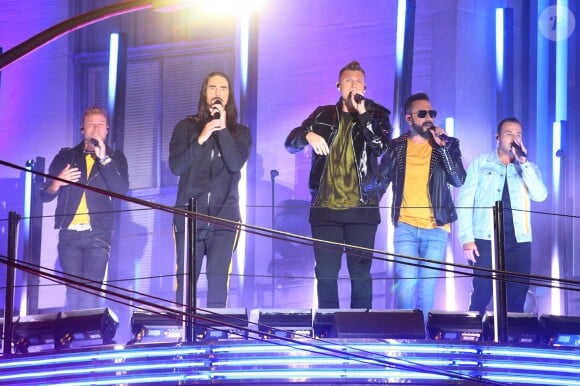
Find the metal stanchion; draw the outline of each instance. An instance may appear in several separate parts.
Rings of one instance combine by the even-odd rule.
[[[190,215],[187,220],[187,227],[188,231],[187,235],[187,275],[186,308],[186,321],[185,325],[186,333],[186,342],[191,343],[196,341],[195,330],[195,320],[194,316],[197,311],[196,307],[197,289],[196,264],[196,245],[197,223],[195,216]],[[197,213],[197,200],[193,197],[189,199],[188,208],[189,213]]]
[[[6,356],[11,355],[13,324],[14,295],[15,275],[15,267],[18,235],[18,224],[21,218],[17,213],[10,211],[9,216],[8,241],[8,253],[7,260],[8,258],[6,281],[5,305],[4,326],[3,353]]]
[[[494,223],[494,234],[495,262],[494,285],[497,290],[495,296],[494,303],[494,324],[495,340],[500,343],[507,343],[508,339],[507,324],[506,286],[505,267],[504,240],[503,205],[501,201],[496,201],[493,211]]]

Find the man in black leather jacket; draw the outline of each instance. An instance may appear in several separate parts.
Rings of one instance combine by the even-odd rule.
[[[60,229],[58,245],[59,259],[62,268],[67,277],[74,280],[87,280],[88,284],[94,286],[103,281],[110,254],[111,240],[114,227],[114,204],[110,196],[79,187],[54,179],[49,179],[39,194],[43,202],[48,202],[58,197],[55,215],[55,228]],[[104,109],[93,107],[86,110],[83,117],[83,141],[74,148],[63,148],[55,157],[49,167],[49,174],[70,182],[75,182],[118,194],[125,194],[129,187],[127,160],[121,151],[112,149],[104,142],[108,133],[107,118]],[[66,309],[70,310],[100,307],[100,298],[95,295],[67,287],[66,296]]]
[[[342,97],[336,105],[320,106],[298,127],[291,131],[286,140],[285,146],[290,153],[297,153],[309,144],[312,148],[312,162],[309,180],[312,202],[310,220],[313,239],[373,249],[377,226],[380,221],[379,207],[380,193],[378,186],[378,158],[386,150],[391,131],[389,120],[390,112],[385,108],[363,97],[365,89],[365,72],[355,60],[340,70],[337,87]],[[335,245],[320,243],[314,246],[318,301],[318,308],[339,308],[338,279],[343,250]],[[348,269],[351,280],[351,308],[372,308],[372,282],[371,273],[372,253],[346,247]]]
[[[393,199],[392,204],[392,221],[395,226],[394,243],[396,258],[396,307],[402,309],[419,309],[425,312],[432,309],[439,264],[409,259],[403,256],[408,256],[436,261],[442,261],[444,257],[450,226],[457,218],[449,186],[459,187],[465,182],[466,174],[462,162],[458,139],[446,136],[443,128],[435,126],[434,121],[437,113],[432,107],[427,94],[421,93],[409,96],[404,105],[404,114],[409,126],[409,132],[391,141],[390,147],[381,160],[381,188],[384,192],[392,182]]]
[[[241,176],[241,170],[248,158],[251,144],[251,134],[249,128],[238,123],[232,84],[228,76],[221,72],[211,72],[205,79],[201,88],[197,114],[186,118],[176,124],[169,145],[169,164],[172,172],[180,177],[179,181],[176,206],[185,210],[191,197],[197,198],[197,212],[206,215],[236,222],[241,221],[238,187]],[[196,282],[200,275],[203,258],[206,255],[206,275],[208,284],[207,308],[226,308],[229,280],[229,273],[233,253],[236,247],[239,229],[231,224],[197,220],[196,241]],[[183,304],[185,248],[184,250],[185,220],[183,216],[177,214],[174,218],[174,230],[176,247],[177,275],[176,303]]]

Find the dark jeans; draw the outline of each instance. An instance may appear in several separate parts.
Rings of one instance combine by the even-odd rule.
[[[227,299],[229,284],[229,276],[233,252],[234,252],[237,245],[239,231],[232,231],[231,228],[221,229],[217,228],[208,232],[203,232],[205,238],[196,240],[196,272],[195,281],[197,284],[200,274],[204,255],[206,258],[206,274],[208,286],[207,297],[207,308],[225,308],[227,304]],[[176,301],[179,305],[184,303],[185,264],[186,258],[184,222],[180,225],[176,219],[174,231],[176,252],[177,276]]]
[[[317,282],[318,308],[339,308],[338,283],[338,277],[341,266],[343,250],[337,246],[320,243],[315,244],[314,251],[316,264],[315,271]],[[346,248],[347,266],[351,281],[351,308],[372,308],[372,278],[370,273],[372,261],[372,252],[362,251]],[[378,225],[351,223],[318,223],[311,225],[312,237],[316,239],[374,249],[375,235]]]
[[[504,249],[506,271],[520,273],[529,275],[531,271],[531,242],[520,243],[514,242],[506,242]],[[492,296],[493,290],[493,284],[489,274],[485,272],[474,270],[474,274],[479,275],[483,275],[484,277],[475,276],[472,281],[473,291],[471,295],[471,300],[469,308],[470,311],[478,311],[483,315]],[[529,286],[529,279],[520,277],[511,277],[506,275],[507,312],[524,312],[524,306]],[[476,259],[475,267],[492,268],[491,241],[476,239],[475,241],[480,255]]]
[[[89,285],[100,287],[100,284],[103,282],[110,254],[112,233],[111,231],[81,231],[61,230],[59,234],[58,251],[61,266],[66,277],[78,281],[84,281]],[[94,290],[87,290],[89,293],[67,286],[66,295],[66,309],[71,310],[97,308],[102,305],[101,298],[96,295]]]

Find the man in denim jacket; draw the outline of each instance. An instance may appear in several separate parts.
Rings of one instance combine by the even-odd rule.
[[[493,218],[491,209],[497,200],[503,202],[505,271],[531,274],[531,247],[532,235],[530,217],[530,200],[543,201],[547,196],[547,190],[537,166],[528,160],[527,152],[522,140],[522,126],[517,118],[508,118],[499,122],[497,130],[497,149],[490,153],[480,155],[471,162],[467,170],[467,179],[460,191],[457,204],[459,237],[466,259],[476,267],[492,269],[492,249]],[[484,313],[492,295],[492,281],[489,274],[474,269],[473,288],[469,310]],[[527,279],[519,277],[512,281],[507,281],[507,311],[512,312],[523,312],[525,300],[529,285]]]

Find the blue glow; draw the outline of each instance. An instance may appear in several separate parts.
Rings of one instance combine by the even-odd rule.
[[[568,57],[568,47],[569,39],[559,36],[556,40],[555,44],[556,44],[555,95],[555,121],[567,120],[567,108],[568,102],[567,97]],[[562,9],[568,10],[568,0],[558,0],[556,5]],[[567,29],[560,28],[556,28],[556,33],[563,34],[567,34]]]
[[[496,44],[496,75],[497,89],[500,94],[503,90],[504,66],[504,9],[498,8],[496,11],[496,22],[495,26],[496,32],[495,40]]]
[[[396,69],[396,73],[399,74],[402,72],[403,61],[404,47],[405,27],[406,17],[406,0],[399,0],[397,8],[397,15],[396,38],[396,56],[395,61]]]
[[[561,166],[560,157],[556,157],[556,152],[561,149],[562,144],[561,141],[561,135],[562,127],[560,120],[552,123],[552,159],[553,191],[556,208],[559,204],[559,198]]]
[[[110,35],[109,69],[108,78],[108,93],[109,113],[114,111],[116,92],[117,75],[118,71],[119,45],[119,36],[116,32]]]

